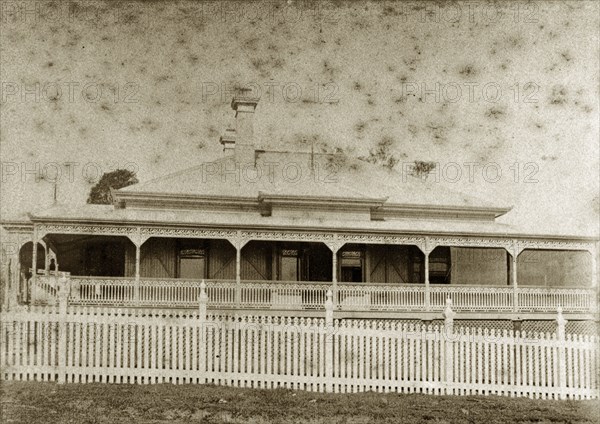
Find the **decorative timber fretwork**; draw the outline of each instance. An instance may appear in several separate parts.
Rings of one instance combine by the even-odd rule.
[[[325,245],[330,249],[333,254],[335,258],[337,253],[338,252],[345,243],[345,242],[339,239],[339,235],[337,234],[333,234],[333,240],[329,240],[324,242]]]
[[[230,238],[228,238],[229,241],[236,249],[237,250],[241,252],[241,250],[247,243],[251,241],[251,239],[243,236],[241,231],[239,230],[235,232],[237,236]]]
[[[48,234],[77,234],[104,235],[125,236],[129,237],[136,236],[139,229],[135,226],[102,225],[91,225],[69,224],[36,224],[37,234],[38,238],[41,238]]]
[[[518,255],[525,249],[532,249],[541,250],[545,249],[564,250],[579,250],[588,251],[594,254],[596,247],[593,241],[588,242],[561,240],[528,239],[476,237],[455,237],[433,236],[428,238],[428,248],[430,251],[439,246],[494,248],[505,248],[509,253]]]
[[[522,250],[517,240],[513,240],[510,248],[506,248],[509,254],[513,259],[515,262]]]
[[[17,231],[9,231],[5,239],[1,240],[3,241],[2,245],[3,245],[5,255],[14,255],[18,256],[19,250],[27,243],[33,241],[33,233],[30,227],[28,230],[16,232]]]
[[[513,245],[513,239],[469,237],[457,237],[449,236],[451,237],[439,236],[430,236],[427,245],[429,252],[438,246],[471,247],[503,248],[509,251],[512,251]]]
[[[119,225],[52,223],[38,223],[34,225],[38,240],[49,234],[79,234],[125,236],[139,246],[152,237],[227,239],[239,249],[252,240],[318,242],[323,243],[335,252],[348,243],[403,245],[415,245],[427,255],[438,246],[472,247],[477,248],[503,248],[512,254],[518,254],[526,249],[583,250],[595,254],[597,247],[595,241],[533,238],[465,236],[381,234],[362,233],[285,230],[251,230],[208,228],[182,228],[162,226],[132,225]]]
[[[360,234],[338,234],[337,239],[342,245],[348,243],[360,243],[379,244],[402,245],[414,245],[423,250],[424,248],[426,238],[422,236],[384,235]]]
[[[335,240],[335,235],[332,233],[322,233],[300,232],[294,231],[290,232],[284,231],[241,231],[241,238],[249,240],[262,240],[287,241],[323,242],[324,243]]]
[[[184,228],[154,227],[141,227],[140,236],[142,243],[152,237],[162,237],[185,238],[196,238],[219,239],[235,239],[239,237],[239,232],[236,230],[214,229]]]
[[[525,239],[517,241],[519,252],[525,249],[534,249],[541,250],[545,249],[562,250],[579,250],[588,251],[594,253],[596,249],[594,242],[582,242],[562,240]]]

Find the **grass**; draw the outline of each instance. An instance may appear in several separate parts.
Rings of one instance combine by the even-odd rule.
[[[600,403],[596,401],[558,401],[517,398],[472,396],[458,397],[409,394],[405,395],[368,393],[354,394],[326,394],[284,390],[267,390],[195,385],[148,385],[80,384],[58,385],[54,383],[32,382],[3,382],[1,389],[1,423],[51,423],[55,424],[116,423],[196,423],[301,424],[434,423],[483,423],[487,424],[502,423],[563,423],[578,424],[599,422]]]

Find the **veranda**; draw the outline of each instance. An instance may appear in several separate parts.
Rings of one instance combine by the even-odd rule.
[[[332,289],[334,309],[346,317],[435,317],[443,309],[447,298],[451,298],[455,309],[473,317],[550,317],[559,306],[574,319],[595,319],[597,299],[596,243],[590,240],[548,240],[517,238],[363,234],[344,232],[271,231],[130,226],[88,226],[35,224],[32,231],[34,242],[22,243],[18,260],[13,263],[12,297],[28,304],[54,304],[61,274],[68,285],[71,305],[194,308],[198,299],[200,282],[206,281],[210,309],[264,311],[273,314],[313,316],[322,310],[327,290]],[[38,265],[37,272],[28,274],[28,261]]]

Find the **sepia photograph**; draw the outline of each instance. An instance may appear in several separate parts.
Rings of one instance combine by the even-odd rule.
[[[600,1],[591,0],[0,0],[0,423],[265,424],[596,424],[600,417]]]

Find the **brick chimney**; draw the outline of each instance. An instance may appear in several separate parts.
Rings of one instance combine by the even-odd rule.
[[[247,163],[254,162],[255,148],[254,143],[253,122],[255,109],[260,98],[241,94],[234,97],[231,103],[232,109],[236,111],[236,127],[234,145],[234,155],[237,162],[242,163]]]

